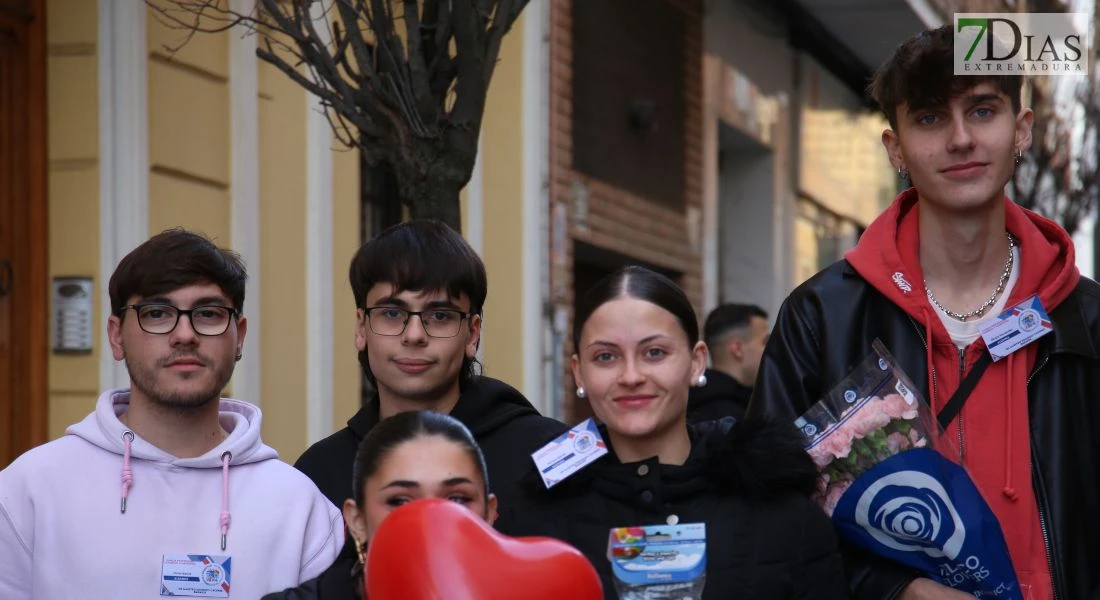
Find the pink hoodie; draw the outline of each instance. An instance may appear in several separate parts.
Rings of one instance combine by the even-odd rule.
[[[199,457],[185,460],[171,456],[129,432],[116,416],[128,408],[129,390],[110,390],[100,396],[95,412],[67,430],[64,437],[27,452],[0,473],[0,599],[9,600],[160,598],[162,554],[197,554],[231,556],[229,598],[251,600],[319,576],[335,559],[344,542],[342,516],[307,477],[279,460],[276,451],[260,442],[261,412],[252,404],[230,399],[220,400],[220,420],[229,435],[219,446]]]

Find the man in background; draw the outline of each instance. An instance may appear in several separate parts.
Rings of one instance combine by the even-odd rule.
[[[742,419],[752,393],[752,389],[769,334],[768,314],[757,305],[732,303],[718,306],[708,316],[704,325],[704,339],[712,359],[712,368],[706,369],[706,386],[692,387],[689,395],[688,418],[692,423],[719,419],[728,416]]]

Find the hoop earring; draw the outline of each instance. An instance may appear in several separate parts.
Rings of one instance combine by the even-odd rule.
[[[358,539],[353,537],[353,539],[356,551],[358,564],[361,565],[365,565],[365,550],[363,545]]]
[[[587,396],[586,391],[583,386],[578,386],[576,390],[576,396],[579,398],[583,399]]]

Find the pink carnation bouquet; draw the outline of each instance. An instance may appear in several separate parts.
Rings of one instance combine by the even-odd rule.
[[[911,568],[943,584],[982,598],[995,597],[1004,600],[1023,600],[1000,524],[965,469],[945,457],[956,455],[951,436],[943,436],[932,410],[880,342],[876,340],[871,354],[795,422],[804,436],[805,448],[819,468],[820,476],[816,499],[834,523],[840,536],[869,552]]]
[[[806,439],[806,448],[821,472],[817,500],[830,517],[840,499],[855,479],[886,459],[911,449],[936,446],[939,429],[931,410],[925,401],[912,391],[913,386],[906,376],[894,367],[892,359],[881,344],[876,342],[876,353],[795,421]]]
[[[900,394],[895,392],[880,396],[872,396],[856,401],[822,432],[809,447],[808,451],[821,473],[818,497],[819,502],[830,517],[840,498],[856,478],[885,459],[907,450],[928,446],[930,437],[925,425],[927,419],[921,420],[922,404],[914,399],[908,401]],[[798,423],[805,431],[807,426],[812,427],[804,416]]]

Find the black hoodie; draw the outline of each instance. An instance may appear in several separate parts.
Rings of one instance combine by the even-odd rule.
[[[479,377],[475,383],[464,390],[450,414],[469,428],[485,456],[491,488],[501,505],[507,505],[513,496],[515,483],[533,463],[529,455],[537,449],[536,442],[558,435],[567,429],[564,424],[541,415],[518,390],[496,379]],[[312,479],[324,495],[339,508],[352,494],[352,467],[359,444],[365,436],[379,421],[379,402],[375,395],[348,422],[348,426],[313,445],[303,453],[294,466]]]
[[[833,527],[824,512],[808,498],[816,486],[817,471],[789,424],[727,419],[690,426],[692,448],[685,465],[660,465],[655,457],[634,463],[621,463],[616,456],[604,429],[600,428],[611,452],[553,488],[546,491],[534,469],[523,479],[524,501],[502,512],[497,528],[511,536],[551,536],[569,542],[587,556],[601,576],[607,600],[616,599],[607,549],[610,528],[675,523],[706,523],[707,563],[703,600],[736,598],[744,600],[845,600],[849,593]]]
[[[741,384],[736,378],[715,369],[706,369],[707,384],[702,387],[690,387],[689,394],[687,416],[689,424],[715,420],[731,416],[738,420],[743,417],[752,393],[752,388]]]
[[[470,430],[485,456],[491,490],[495,494],[502,509],[515,501],[519,479],[534,465],[530,455],[544,443],[564,432],[568,427],[558,421],[542,416],[518,390],[498,380],[480,376],[474,384],[465,389],[450,414]],[[379,403],[376,395],[348,421],[348,426],[309,447],[294,465],[314,482],[323,494],[339,508],[352,494],[352,468],[359,444],[365,436],[379,421]],[[296,595],[274,595],[270,598],[318,598],[351,599],[355,597],[349,572],[355,563],[354,547],[349,536],[347,544],[335,563],[320,579],[310,583],[311,589],[299,588]]]

